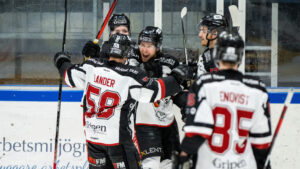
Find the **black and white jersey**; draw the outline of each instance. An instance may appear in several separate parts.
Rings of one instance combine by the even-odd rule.
[[[170,125],[174,121],[173,102],[169,96],[155,103],[139,103],[137,108],[137,112],[136,125],[145,125],[162,127],[166,127]],[[145,70],[148,76],[155,78],[166,77],[170,74],[172,69],[179,65],[178,61],[175,57],[158,52],[155,58],[150,59],[147,63],[143,63],[139,57],[133,57],[129,58],[129,63],[135,66],[139,66],[141,69]]]
[[[216,169],[223,168],[256,169],[256,163],[251,146],[260,149],[265,149],[269,147],[271,140],[271,128],[269,108],[268,94],[263,83],[259,80],[251,76],[246,76],[237,71],[231,70],[222,70],[215,73],[204,74],[199,77],[191,87],[188,97],[186,113],[187,113],[187,122],[184,128],[186,137],[194,138],[192,137],[199,135],[207,140],[202,144],[198,150],[197,169]]]
[[[216,72],[218,69],[215,64],[214,62],[213,55],[213,48],[207,48],[199,58],[197,65],[198,67],[197,71],[197,75],[198,77],[203,74],[207,72]]]
[[[95,144],[108,145],[116,145],[130,141],[133,137],[134,122],[133,115],[136,101],[143,102],[154,102],[179,91],[180,86],[178,85],[173,77],[169,77],[157,80],[150,78],[148,78],[144,71],[138,68],[103,59],[89,59],[89,60],[80,65],[74,65],[67,69],[64,78],[67,85],[79,88],[84,89],[83,103],[85,103],[86,110],[84,114],[84,124],[86,137],[87,141]],[[166,88],[167,86],[171,88]]]

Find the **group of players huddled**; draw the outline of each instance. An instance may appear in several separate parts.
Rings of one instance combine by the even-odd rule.
[[[130,21],[125,14],[114,14],[109,21],[110,35],[109,40],[104,42],[101,47],[92,41],[88,41],[83,48],[82,53],[85,59],[82,64],[72,64],[70,57],[67,53],[59,52],[54,55],[54,63],[68,86],[83,89],[84,93],[82,100],[84,116],[84,124],[88,153],[89,169],[170,169],[182,168],[184,164],[191,164],[188,168],[205,169],[263,169],[268,154],[271,137],[271,131],[268,96],[265,86],[258,78],[244,75],[237,70],[244,52],[244,41],[239,35],[228,31],[228,22],[224,16],[217,14],[210,14],[202,18],[199,25],[199,36],[202,46],[207,47],[203,54],[199,56],[196,69],[186,64],[180,64],[177,58],[161,52],[163,33],[160,28],[152,26],[145,27],[139,34],[137,43],[132,41],[130,37]],[[174,114],[174,104],[180,108],[185,125],[183,129],[185,134],[181,144],[177,124]],[[190,87],[186,85],[188,81],[192,83]]]

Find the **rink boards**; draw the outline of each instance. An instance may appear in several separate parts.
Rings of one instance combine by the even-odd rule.
[[[55,133],[57,109],[58,87],[54,86],[0,86],[0,161],[0,169],[25,168],[30,168],[41,169],[52,168],[53,160],[54,139]],[[287,88],[273,88],[268,90],[270,98],[271,106],[273,129],[274,130],[284,103],[288,99],[288,110],[278,137],[271,157],[273,169],[288,168],[300,168],[300,164],[296,163],[298,158],[300,151],[297,147],[298,140],[300,140],[300,115],[298,114],[300,107],[300,90]],[[82,114],[81,103],[82,91],[63,87],[60,123],[58,151],[58,168],[65,169],[70,169],[75,168],[79,169],[88,168],[86,157],[86,149],[82,124]],[[174,107],[180,130],[183,124],[180,118],[180,114],[178,108]]]

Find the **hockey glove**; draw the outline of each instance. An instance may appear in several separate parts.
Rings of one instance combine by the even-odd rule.
[[[70,63],[71,62],[71,58],[69,53],[61,52],[59,52],[55,54],[54,59],[54,65],[58,68],[56,69],[60,69],[63,64],[63,63],[68,62]]]
[[[186,65],[180,65],[176,67],[171,71],[171,75],[175,78],[178,83],[178,84],[182,84],[187,81],[192,79],[192,74],[190,68]]]
[[[177,152],[173,152],[172,156],[172,160],[173,164],[172,169],[178,169],[191,168],[193,166],[192,162],[191,157],[190,155],[186,156],[179,156],[181,155]]]
[[[151,60],[147,62],[143,63],[145,70],[148,76],[152,78],[153,77],[158,78],[162,76],[162,67],[158,59],[154,59],[156,60]]]
[[[88,60],[90,58],[99,58],[100,48],[100,46],[99,45],[92,42],[93,41],[88,41],[84,46],[82,50],[82,55],[84,56],[84,60]]]

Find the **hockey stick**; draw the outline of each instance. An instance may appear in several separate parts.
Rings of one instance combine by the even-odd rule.
[[[98,42],[100,38],[101,37],[103,32],[112,13],[113,12],[118,0],[114,0],[106,16],[104,21],[103,22],[101,26],[101,28],[97,35],[95,40],[94,41],[93,40],[94,44],[98,44]]]
[[[278,134],[284,118],[287,110],[287,105],[285,104],[290,103],[291,93],[292,92],[288,92],[288,94],[283,108],[278,122],[275,130],[274,135],[271,141],[270,148],[270,150],[269,150],[267,158],[264,165],[263,169],[266,169],[270,160],[271,151],[272,151],[274,144]]]
[[[232,21],[230,25],[230,32],[236,32],[234,33],[238,32],[238,30],[240,26],[240,22],[239,11],[236,5],[230,5],[228,8],[230,13],[231,21]]]
[[[62,78],[60,75],[59,86],[59,91],[58,102],[56,124],[56,128],[55,141],[54,154],[53,169],[56,169],[57,151],[58,140],[59,132],[59,127],[60,117],[61,103],[62,87]],[[66,34],[67,18],[67,0],[65,0],[64,9],[65,7],[65,15],[64,28],[63,37],[62,48],[62,52],[64,52],[64,49],[66,41]]]
[[[186,65],[188,65],[188,59],[187,52],[186,43],[186,39],[184,29],[184,24],[183,19],[184,17],[187,13],[187,7],[183,7],[181,11],[181,20],[182,30],[183,38],[184,52],[185,57],[186,61]]]

